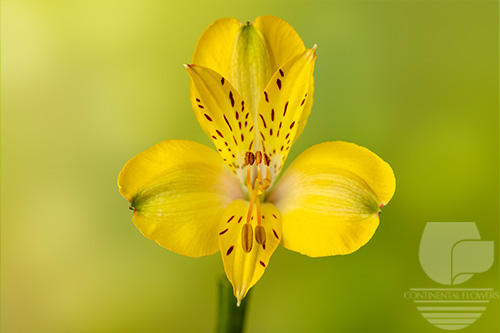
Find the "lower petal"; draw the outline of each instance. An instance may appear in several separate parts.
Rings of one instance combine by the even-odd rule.
[[[131,204],[131,209],[134,209],[133,222],[144,235],[176,253],[194,257],[216,253],[219,249],[217,235],[217,230],[221,216],[226,206],[235,199],[243,197],[238,180],[225,166],[217,153],[211,149],[195,142],[178,140],[171,140],[162,142],[135,156],[126,164],[120,173],[118,180],[120,192]]]
[[[395,191],[395,179],[391,167],[376,155],[367,149],[351,143],[341,142],[330,142],[311,147],[299,156],[286,171],[268,200],[276,205],[283,217],[283,234],[282,245],[289,249],[314,257],[352,253],[368,242],[378,226],[380,209],[388,203]]]
[[[237,200],[232,203],[226,208],[220,221],[219,230],[219,240],[222,257],[226,274],[233,286],[234,294],[237,299],[238,306],[250,288],[260,279],[269,263],[270,257],[277,247],[280,241],[282,235],[281,228],[281,215],[274,205],[268,203],[262,204],[260,213],[261,217],[261,226],[264,228],[259,230],[257,220],[256,209],[253,210],[249,223],[246,227],[249,202],[242,200]],[[260,232],[261,230],[265,232],[264,238]]]

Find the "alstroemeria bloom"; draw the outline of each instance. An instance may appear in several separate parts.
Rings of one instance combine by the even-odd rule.
[[[263,274],[278,244],[311,257],[327,256],[352,253],[368,242],[378,226],[380,209],[389,202],[395,190],[395,179],[391,167],[376,155],[365,148],[347,142],[328,142],[311,147],[299,156],[276,183],[291,146],[305,126],[312,103],[315,48],[306,49],[296,32],[283,20],[264,15],[251,23],[243,24],[234,19],[218,19],[204,33],[197,44],[193,64],[186,67],[191,78],[191,97],[196,117],[220,154],[203,145],[189,141],[170,140],[162,142],[131,159],[121,171],[118,181],[121,194],[129,200],[134,211],[133,222],[146,237],[179,254],[195,257],[221,252],[226,274],[233,286],[238,303]]]

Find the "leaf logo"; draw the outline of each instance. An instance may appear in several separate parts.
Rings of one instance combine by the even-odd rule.
[[[481,273],[486,271],[492,266],[494,258],[494,245],[493,241],[482,241],[475,222],[428,222],[423,233],[420,246],[419,257],[422,268],[429,277],[436,282],[447,285],[458,285],[468,280],[476,273]]]

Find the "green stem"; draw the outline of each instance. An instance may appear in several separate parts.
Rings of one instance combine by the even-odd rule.
[[[224,275],[218,282],[219,296],[219,304],[218,308],[219,310],[218,314],[217,333],[242,333],[244,328],[245,313],[250,293],[248,293],[238,308],[235,296],[233,294],[233,290],[232,286]]]

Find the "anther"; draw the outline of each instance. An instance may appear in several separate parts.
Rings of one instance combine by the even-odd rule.
[[[267,166],[271,165],[270,164],[270,160],[269,156],[265,153],[264,154],[264,164]]]
[[[261,164],[262,160],[262,153],[259,151],[257,151],[255,155],[256,161],[257,164]]]
[[[271,182],[269,178],[264,178],[262,181],[261,187],[260,185],[261,190],[265,191],[266,190],[270,187]],[[263,191],[262,194],[264,193]]]
[[[261,245],[265,244],[266,240],[266,236],[265,229],[262,225],[257,225],[255,228],[255,238],[257,243]]]
[[[253,242],[253,231],[252,227],[249,223],[245,223],[242,228],[242,232],[241,237],[242,235],[242,246],[244,251],[248,253],[252,250]]]
[[[252,152],[248,151],[245,154],[245,166],[248,165],[253,165],[255,161],[255,156]]]
[[[266,178],[262,179],[260,189],[264,191],[268,189],[270,186],[271,182],[271,178],[270,169],[268,168],[266,168]]]

